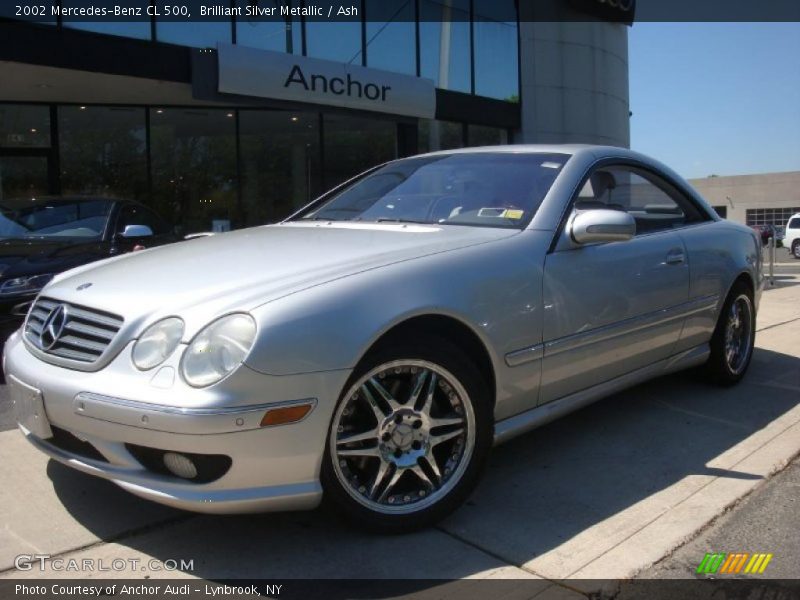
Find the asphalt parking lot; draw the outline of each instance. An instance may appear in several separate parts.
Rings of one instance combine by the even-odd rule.
[[[166,508],[132,497],[111,484],[68,469],[36,452],[11,425],[4,387],[0,387],[0,453],[4,461],[0,499],[0,578],[58,576],[64,573],[15,570],[14,557],[23,553],[44,553],[67,558],[110,560],[192,559],[192,568],[174,572],[152,570],[112,573],[83,572],[81,576],[181,576],[211,579],[238,577],[289,578],[546,578],[569,598],[593,590],[599,579],[666,576],[691,577],[705,551],[774,551],[773,575],[800,577],[800,548],[777,538],[779,531],[797,529],[797,502],[767,513],[757,549],[745,548],[744,526],[753,519],[745,512],[736,526],[736,511],[757,510],[760,497],[779,501],[797,493],[797,467],[788,467],[800,450],[800,280],[787,255],[787,268],[776,269],[776,286],[763,294],[753,365],[742,385],[725,389],[709,386],[688,373],[665,377],[618,394],[496,449],[483,482],[467,504],[435,529],[397,537],[382,537],[355,532],[325,508],[313,512],[225,517],[196,515]],[[734,524],[721,530],[724,517]]]

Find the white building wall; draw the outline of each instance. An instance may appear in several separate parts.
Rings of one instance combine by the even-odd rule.
[[[628,65],[628,29],[626,25],[599,21],[593,22],[549,22],[521,21],[520,26],[521,102],[522,131],[514,140],[525,143],[593,143],[628,147],[630,143]]]

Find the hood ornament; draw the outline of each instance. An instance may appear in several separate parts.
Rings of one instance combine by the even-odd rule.
[[[84,283],[76,287],[76,291],[81,291],[88,288],[92,286],[93,284],[89,282],[90,283]]]

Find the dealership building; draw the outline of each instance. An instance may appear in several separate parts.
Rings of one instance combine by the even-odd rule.
[[[730,176],[711,176],[706,178],[689,180],[691,183],[722,217],[751,226],[773,225],[777,227],[784,227],[791,216],[800,213],[800,171]]]
[[[609,13],[609,4],[596,0],[356,0],[360,18],[339,24],[298,17],[266,21],[231,14],[212,21],[183,22],[153,17],[129,21],[86,21],[62,13],[43,22],[0,21],[0,199],[81,194],[135,199],[148,204],[188,233],[266,223],[282,218],[323,191],[369,167],[393,158],[432,150],[492,144],[582,142],[629,146],[628,26],[634,2],[615,3],[622,15]],[[231,8],[275,4],[261,0],[231,0]],[[155,6],[147,0],[127,0],[126,5]],[[55,0],[54,5],[64,9],[75,2]]]

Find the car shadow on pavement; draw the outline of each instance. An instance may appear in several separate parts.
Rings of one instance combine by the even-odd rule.
[[[60,501],[77,521],[110,544],[93,546],[87,555],[111,559],[145,555],[156,559],[193,559],[193,568],[186,573],[206,579],[243,578],[388,578],[451,579],[487,574],[507,564],[522,565],[569,542],[574,548],[588,529],[605,525],[617,514],[637,506],[675,484],[688,485],[705,476],[753,480],[761,477],[736,468],[737,459],[720,456],[800,403],[800,358],[757,348],[750,371],[742,384],[726,389],[705,384],[691,372],[665,376],[606,399],[495,449],[481,484],[465,505],[436,528],[394,537],[363,534],[325,507],[312,512],[230,516],[197,515],[169,510],[150,525],[126,533],[109,535],[109,520],[126,518],[115,507],[146,501],[133,498],[110,483],[78,473],[51,461],[47,471]],[[658,515],[635,515],[630,518],[649,519]],[[512,570],[511,577],[524,573]]]

